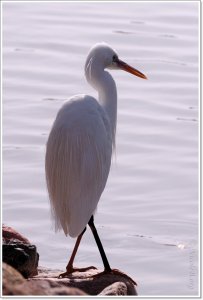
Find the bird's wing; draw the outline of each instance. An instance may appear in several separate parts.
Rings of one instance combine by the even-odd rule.
[[[112,145],[112,138],[110,126],[108,118],[103,109],[93,97],[83,95],[75,97],[66,103],[64,105],[59,112],[54,123],[48,139],[46,153],[46,177],[53,215],[55,219],[56,229],[60,229],[62,227],[66,235],[68,234],[73,237],[78,236],[85,227],[96,208],[100,197],[105,187],[111,163]]]

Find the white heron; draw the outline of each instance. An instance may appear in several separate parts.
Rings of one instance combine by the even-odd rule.
[[[87,224],[90,226],[99,250],[104,266],[104,272],[124,275],[135,284],[135,282],[125,274],[116,269],[111,269],[96,229],[94,225],[94,215],[98,202],[105,187],[109,173],[113,148],[115,147],[115,137],[117,117],[117,94],[116,85],[111,75],[104,69],[120,69],[147,80],[145,75],[140,72],[119,59],[117,53],[109,46],[105,43],[98,43],[91,48],[87,57],[85,65],[85,75],[88,82],[92,87],[98,91],[98,100],[88,95],[82,94],[73,96],[62,106],[57,115],[47,141],[45,164],[47,186],[56,229],[63,229],[64,233],[73,237],[77,237],[76,243],[69,261],[66,268],[66,272],[59,275],[59,277],[64,277],[75,271],[84,271],[92,267],[79,269],[73,267],[73,262],[82,237],[86,229]]]

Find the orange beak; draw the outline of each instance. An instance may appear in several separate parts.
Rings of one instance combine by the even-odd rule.
[[[119,59],[117,59],[116,62],[118,67],[121,69],[134,75],[144,79],[147,79],[147,77],[142,73],[136,69],[132,67],[126,63]]]

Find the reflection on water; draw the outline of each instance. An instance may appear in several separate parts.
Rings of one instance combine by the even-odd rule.
[[[48,2],[3,2],[3,9],[3,195],[3,221],[21,232],[37,245],[40,256],[40,265],[64,270],[75,240],[66,238],[62,232],[55,234],[51,225],[48,196],[45,185],[44,162],[46,139],[58,110],[67,98],[74,94],[85,93],[97,96],[96,92],[85,82],[83,67],[88,50],[96,42],[105,41],[117,50],[121,58],[147,75],[149,80],[144,81],[123,72],[112,71],[118,88],[118,116],[116,157],[114,161],[106,188],[101,198],[95,220],[103,243],[112,266],[120,269],[132,276],[139,284],[138,289],[139,295],[198,295],[198,272],[197,268],[198,250],[198,61],[198,2],[136,2],[132,3]],[[80,266],[94,265],[101,268],[102,263],[89,229],[85,234],[75,263]],[[191,282],[191,267],[195,272]]]

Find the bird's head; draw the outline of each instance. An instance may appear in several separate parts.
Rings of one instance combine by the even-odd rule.
[[[90,49],[86,62],[85,69],[89,67],[94,61],[94,66],[95,64],[99,67],[111,69],[120,69],[130,73],[144,79],[148,78],[142,73],[136,69],[132,67],[123,61],[119,59],[117,52],[113,49],[107,44],[103,42],[104,43],[99,43],[95,45]]]

